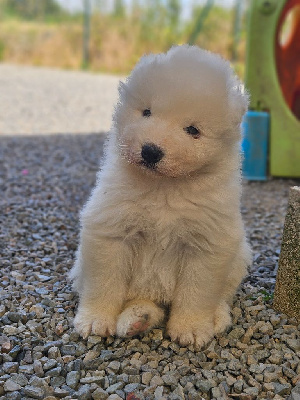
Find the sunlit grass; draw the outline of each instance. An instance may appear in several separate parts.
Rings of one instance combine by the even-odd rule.
[[[155,16],[145,13],[141,10],[139,14],[133,14],[117,18],[113,15],[96,13],[92,16],[89,50],[89,69],[93,71],[109,72],[119,74],[127,74],[143,54],[165,51],[172,45],[186,43],[193,27],[193,20],[182,22],[175,28],[171,27],[165,16]],[[35,20],[28,21],[0,15],[1,22],[0,39],[0,61],[72,69],[79,69],[82,65],[82,22],[79,16],[62,20],[49,19],[41,21]],[[226,10],[216,7],[209,15],[196,42],[199,46],[221,54],[225,58],[230,59],[232,42],[232,10]],[[244,71],[244,55],[245,41],[243,36],[238,50],[240,58],[236,64],[236,71],[242,78]]]

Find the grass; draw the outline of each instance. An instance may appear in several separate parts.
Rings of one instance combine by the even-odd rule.
[[[151,52],[155,53],[165,51],[174,44],[181,44],[187,42],[193,28],[193,21],[182,22],[175,26],[171,26],[166,13],[154,13],[149,10],[139,10],[123,17],[118,17],[109,14],[93,13],[91,21],[91,29],[89,49],[90,58],[89,69],[93,71],[109,72],[119,74],[127,74],[143,54]],[[82,24],[80,16],[56,20],[52,18],[44,18],[44,20],[27,20],[18,18],[14,16],[0,16],[0,61],[72,69],[78,69],[82,67]],[[227,10],[220,8],[215,8],[208,17],[196,42],[199,46],[221,54],[226,58],[230,60],[232,41],[232,10]],[[245,50],[245,40],[243,39],[240,44],[239,52],[240,58],[236,70],[239,75],[243,76],[243,65]]]
[[[255,300],[259,297],[263,297],[262,298],[265,303],[272,303],[274,297],[274,293],[269,291],[265,289],[261,289],[255,296],[251,295],[249,298],[249,299],[254,301]]]
[[[270,292],[266,290],[261,290],[260,292],[262,296],[263,294],[263,301],[267,303],[271,303],[272,302],[274,297],[274,293]]]

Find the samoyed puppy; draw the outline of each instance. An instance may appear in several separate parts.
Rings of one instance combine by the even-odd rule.
[[[139,334],[161,323],[165,317],[165,306],[168,306],[167,334],[182,345],[191,344],[201,346],[206,343],[217,333],[224,331],[231,322],[230,302],[250,263],[250,250],[246,240],[240,209],[241,182],[239,145],[241,119],[247,108],[248,98],[229,64],[219,56],[194,46],[174,46],[166,54],[148,55],[142,58],[126,81],[119,86],[119,101],[115,109],[112,127],[107,140],[105,158],[94,189],[81,214],[81,237],[76,261],[71,273],[75,289],[79,292],[80,302],[74,324],[77,331],[84,337],[93,334],[102,336],[115,335],[125,337]]]

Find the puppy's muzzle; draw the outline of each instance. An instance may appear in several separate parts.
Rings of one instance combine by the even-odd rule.
[[[154,169],[159,161],[164,157],[164,153],[162,149],[156,145],[152,143],[147,143],[142,146],[141,154],[142,160],[142,164],[149,168],[150,168]]]

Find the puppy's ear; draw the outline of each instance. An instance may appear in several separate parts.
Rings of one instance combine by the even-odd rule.
[[[122,98],[124,98],[126,91],[126,83],[121,81],[119,81],[118,90],[120,100]]]
[[[229,102],[231,112],[232,122],[235,124],[239,124],[242,122],[242,118],[248,108],[249,100],[250,97],[244,86],[238,78],[234,74],[231,78],[228,86]]]
[[[128,77],[125,82],[120,81],[119,84],[118,88],[119,96],[119,100],[118,104],[121,105],[125,103],[126,102],[128,102],[128,104],[131,104],[134,99],[134,96],[133,96],[131,91],[130,90],[128,82]]]

